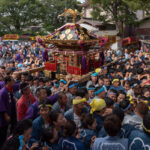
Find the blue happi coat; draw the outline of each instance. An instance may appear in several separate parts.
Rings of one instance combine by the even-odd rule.
[[[128,139],[121,139],[117,137],[113,137],[107,136],[108,137],[101,138],[97,138],[95,142],[94,141],[93,150],[128,150]]]
[[[132,131],[135,130],[134,126],[133,126],[129,124],[124,124],[121,128],[121,129],[117,136],[120,138],[128,138]],[[98,137],[106,137],[107,135],[106,131],[105,131],[104,127],[103,127],[98,134]]]
[[[80,140],[84,143],[85,147],[86,150],[90,149],[91,141],[92,137],[95,136],[96,136],[96,131],[88,129],[81,129],[80,138]]]
[[[139,130],[136,130],[132,131],[131,135],[129,137],[129,150],[150,150],[150,136],[149,136],[144,132]]]
[[[60,144],[61,148],[61,150],[86,150],[83,143],[81,141],[74,137],[69,137],[67,138],[63,138]]]

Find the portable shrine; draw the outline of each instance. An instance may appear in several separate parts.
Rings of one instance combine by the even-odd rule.
[[[101,66],[101,57],[102,49],[100,49],[105,41],[106,40],[103,40],[97,39],[97,37],[93,35],[86,29],[82,27],[78,24],[75,24],[75,18],[78,14],[77,10],[74,11],[70,9],[68,9],[60,16],[71,15],[73,16],[73,23],[70,23],[65,25],[58,29],[52,34],[43,39],[39,37],[38,40],[39,43],[47,49],[50,44],[54,45],[54,48],[50,50],[51,52],[51,57],[50,57],[48,62],[45,63],[45,71],[47,76],[50,76],[51,72],[56,72],[56,77],[59,78],[63,78],[65,75],[70,74],[77,76],[81,76]],[[100,41],[103,42],[99,46]]]

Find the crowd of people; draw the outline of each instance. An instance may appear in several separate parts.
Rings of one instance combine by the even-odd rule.
[[[36,43],[27,42],[23,44],[13,44],[1,45],[0,50],[1,57],[0,76],[0,149],[3,150],[129,150],[146,150],[150,149],[150,115],[149,111],[150,107],[150,55],[143,53],[141,49],[134,52],[128,52],[128,48],[122,52],[109,50],[105,51],[105,63],[109,63],[120,57],[122,58],[106,67],[97,70],[91,75],[91,79],[85,83],[79,83],[73,80],[72,75],[67,75],[65,79],[58,80],[45,77],[43,72],[39,72],[31,74],[27,73],[23,73],[18,76],[13,72],[17,71],[24,70],[42,66],[47,59],[48,52],[46,51]]]

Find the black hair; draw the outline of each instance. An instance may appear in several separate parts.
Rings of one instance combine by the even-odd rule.
[[[138,70],[137,68],[137,74],[142,74],[144,72],[143,68],[139,68]],[[139,66],[138,65],[138,67],[139,67]]]
[[[2,150],[18,150],[20,145],[19,138],[19,136],[23,134],[24,132],[25,131],[32,127],[32,121],[28,119],[24,119],[26,120],[23,120],[19,122],[18,123],[16,128],[13,133],[13,135],[9,140],[5,142],[3,148],[2,146]]]
[[[44,80],[45,83],[51,81],[49,77],[45,77]]]
[[[143,94],[150,91],[148,88],[145,88],[142,90]]]
[[[38,80],[40,79],[38,77],[34,77],[33,80],[33,81]]]
[[[39,82],[43,82],[44,84],[44,80],[45,79],[41,78],[40,77]]]
[[[111,98],[107,97],[106,96],[105,100],[107,107],[110,107],[114,105],[114,102]]]
[[[122,94],[126,96],[126,93],[122,90],[118,91],[118,97],[121,93]]]
[[[107,75],[106,75],[102,78],[105,79],[109,79]]]
[[[13,133],[13,135],[22,135],[24,132],[25,131],[32,127],[32,121],[29,119],[25,119],[23,120],[18,122],[16,127]]]
[[[27,81],[32,81],[33,79],[34,78],[30,75],[27,76]]]
[[[108,135],[111,136],[116,136],[119,132],[121,128],[121,122],[118,116],[114,115],[109,115],[111,116],[106,117],[104,121],[104,128]]]
[[[27,88],[25,87],[29,86],[29,84],[25,82],[26,83],[22,83],[20,86],[21,93],[23,94],[23,91]]]
[[[117,96],[118,94],[118,93],[115,89],[111,89],[107,92],[111,92],[116,94]]]
[[[127,80],[126,79],[123,83],[124,87],[126,83],[127,84],[130,86],[131,86],[130,82]]]
[[[109,71],[109,73],[115,73],[115,69],[111,68]]]
[[[116,107],[115,107],[112,112],[112,114],[116,115],[120,118],[121,122],[124,120],[124,113],[120,108]]]
[[[68,85],[68,87],[71,85],[78,83],[74,81],[70,81]]]
[[[119,103],[119,108],[121,109],[125,109],[130,105],[130,101],[126,99],[125,99]]]
[[[35,93],[37,96],[39,94],[41,90],[46,90],[46,92],[47,92],[46,88],[37,88],[36,92]]]
[[[50,112],[49,117],[53,125],[53,122],[56,122],[58,118],[60,113],[62,112],[59,111],[54,111],[54,110]]]
[[[88,129],[88,126],[92,126],[93,123],[95,119],[93,115],[89,114],[84,114],[81,116],[81,120],[82,126],[83,128]]]
[[[5,67],[4,66],[0,66],[0,68],[5,70]]]
[[[46,142],[49,143],[49,142],[54,136],[54,126],[49,126],[51,127],[45,128],[43,129],[42,134],[41,140],[42,142]]]
[[[150,130],[150,114],[148,112],[148,114],[144,116],[143,120],[143,124],[146,129]],[[145,133],[149,136],[150,136],[150,133],[148,132],[144,129],[143,129]]]
[[[97,91],[103,87],[104,86],[100,86],[96,87],[96,90],[94,91]]]
[[[5,82],[6,85],[8,82],[11,82],[12,78],[11,76],[6,76],[4,80]]]
[[[95,88],[95,86],[93,85],[89,85],[88,89],[89,88]]]
[[[67,121],[67,122],[64,127],[63,134],[64,137],[70,137],[75,133],[76,129],[76,125],[74,121],[71,120]]]
[[[20,146],[20,144],[18,136],[14,136],[9,139],[9,140],[5,142],[1,150],[18,150]]]
[[[58,101],[60,99],[62,99],[63,95],[67,95],[63,92],[60,92],[56,95],[58,95],[57,97]]]
[[[88,92],[86,88],[79,88],[76,93],[76,96],[80,96],[80,97],[84,98]]]
[[[98,80],[104,80],[103,76],[99,76]]]
[[[25,72],[20,75],[28,76],[28,73],[26,72]]]

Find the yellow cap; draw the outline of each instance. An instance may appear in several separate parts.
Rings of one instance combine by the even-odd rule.
[[[93,112],[102,110],[102,109],[106,107],[106,103],[104,99],[95,99],[90,103],[91,109],[90,113],[93,114]]]

